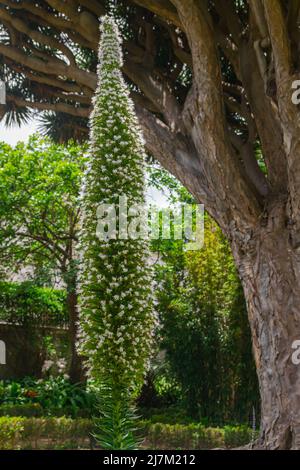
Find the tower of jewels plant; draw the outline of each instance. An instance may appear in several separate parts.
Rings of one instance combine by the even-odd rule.
[[[120,219],[125,214],[118,210],[120,198],[126,198],[128,207],[145,204],[145,188],[144,165],[145,153],[143,140],[128,89],[121,72],[123,62],[120,33],[114,20],[106,15],[101,22],[101,36],[99,52],[98,81],[90,123],[90,149],[81,198],[82,210],[82,222],[79,248],[81,259],[81,266],[79,275],[80,319],[79,350],[84,357],[89,375],[98,381],[102,391],[99,405],[100,417],[97,421],[96,437],[102,448],[121,449],[133,449],[137,445],[134,436],[134,423],[132,405],[135,396],[143,383],[151,352],[155,323],[152,300],[152,280],[147,238],[137,231],[137,236],[131,237],[120,233]],[[99,237],[97,214],[103,205],[116,207],[116,224],[109,236]],[[136,224],[132,214],[127,223]]]

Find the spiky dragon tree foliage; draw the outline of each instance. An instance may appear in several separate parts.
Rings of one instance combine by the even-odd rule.
[[[138,235],[134,238],[123,239],[118,234],[120,212],[116,211],[117,217],[115,238],[105,239],[97,236],[97,208],[103,204],[114,204],[118,206],[120,196],[126,196],[128,206],[145,203],[144,168],[144,147],[141,133],[127,87],[120,71],[122,64],[121,38],[117,26],[112,18],[104,16],[101,27],[101,39],[99,52],[98,85],[94,99],[94,110],[91,116],[90,125],[91,129],[89,161],[85,175],[82,196],[82,225],[80,235],[81,268],[79,277],[80,311],[79,351],[85,356],[89,374],[96,379],[105,384],[105,389],[111,391],[114,402],[127,398],[141,386],[149,359],[155,321],[152,308],[151,271],[149,260],[148,242]],[[133,216],[129,220],[134,223]]]

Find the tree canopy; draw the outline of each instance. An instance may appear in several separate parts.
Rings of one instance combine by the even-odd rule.
[[[56,0],[22,1],[5,0],[0,2],[1,37],[0,52],[2,59],[0,75],[7,85],[7,104],[2,106],[1,111],[7,122],[28,120],[32,109],[47,110],[42,116],[43,125],[52,136],[61,140],[74,136],[79,139],[87,138],[87,119],[91,111],[91,101],[96,85],[96,54],[99,37],[99,17],[112,9],[123,30],[125,55],[123,71],[129,84],[146,139],[148,150],[192,192],[197,199],[206,204],[209,211],[227,233],[231,211],[239,212],[237,207],[243,202],[242,217],[253,223],[253,216],[258,215],[264,198],[275,192],[282,192],[287,184],[288,173],[283,142],[285,130],[280,123],[281,113],[296,112],[290,101],[292,80],[298,77],[299,57],[298,1],[260,0],[249,2],[242,0],[213,1],[209,0],[181,2],[173,0],[121,0],[116,3],[104,0],[60,2]],[[193,128],[202,130],[196,140],[188,138]],[[227,197],[229,209],[224,213],[223,197]],[[279,79],[285,89],[280,92]],[[263,153],[256,153],[259,144]],[[218,189],[213,182],[218,181]]]
[[[46,139],[41,139],[37,136],[32,136],[27,144],[19,143],[14,149],[3,142],[0,146],[0,195],[1,199],[0,214],[0,255],[2,267],[7,267],[12,272],[26,266],[44,267],[48,266],[50,270],[66,273],[75,257],[74,251],[77,238],[79,215],[79,209],[78,198],[84,161],[84,155],[82,147],[72,143],[65,147],[53,143]]]
[[[71,142],[66,146],[55,144],[48,139],[42,139],[37,135],[31,137],[28,144],[20,143],[14,148],[4,143],[0,144],[0,257],[1,267],[6,274],[20,271],[25,268],[31,270],[31,275],[40,285],[52,281],[55,276],[67,286],[66,304],[69,316],[69,328],[72,357],[69,373],[72,381],[77,382],[81,379],[80,361],[75,348],[77,315],[76,308],[76,292],[77,258],[76,247],[80,210],[78,199],[84,162],[84,148]]]

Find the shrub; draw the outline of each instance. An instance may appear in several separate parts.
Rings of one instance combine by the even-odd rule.
[[[158,423],[154,423],[144,422],[145,432],[147,436],[146,442],[148,447],[152,449],[160,448],[171,449],[191,449],[189,450],[200,449],[227,448],[242,446],[250,442],[257,434],[256,432],[254,437],[252,430],[246,426],[226,426],[225,428],[211,427],[206,427],[201,424],[195,424],[183,425],[179,424],[173,425]]]
[[[66,309],[66,294],[64,290],[41,287],[36,287],[30,282],[25,282],[21,283],[0,281],[0,321],[19,324],[32,325],[64,326],[68,324],[68,315]]]
[[[216,447],[225,447],[224,438],[224,431],[220,428],[206,428],[200,424],[193,424],[185,425],[177,424],[173,425],[158,423],[147,425],[147,441],[149,441],[150,447],[156,449],[159,445],[159,448],[174,449],[210,449]]]
[[[230,448],[242,446],[250,442],[258,437],[258,432],[253,430],[245,425],[239,426],[224,426],[224,440],[226,447]]]
[[[0,449],[3,450],[10,449],[14,449],[18,448],[18,444],[22,433],[24,430],[24,418],[16,417],[0,417]]]
[[[42,407],[39,403],[29,403],[25,404],[15,404],[17,405],[11,404],[1,405],[0,408],[0,416],[21,417],[38,417],[42,416],[46,413],[45,412]]]
[[[166,406],[168,407],[154,408],[138,408],[144,420],[154,423],[170,424],[172,425],[177,424],[181,424],[186,425],[191,424],[195,422],[187,413],[184,407],[176,405]],[[206,424],[202,420],[200,424]]]
[[[158,309],[161,321],[161,348],[165,353],[164,357],[169,367],[164,367],[169,374],[169,383],[175,378],[180,387],[185,407],[193,418],[201,421],[206,417],[210,424],[237,422],[246,422],[254,407],[258,416],[259,394],[255,367],[252,355],[251,336],[241,284],[238,278],[229,246],[220,229],[209,217],[205,215],[205,244],[201,250],[183,252],[179,241],[160,244],[157,248],[161,253],[163,263],[156,264],[156,278],[158,285]]]
[[[72,384],[67,380],[62,377],[52,378],[45,380],[35,380],[31,378],[26,378],[21,381],[0,381],[0,415],[2,407],[8,406],[38,404],[42,410],[41,414],[29,414],[34,410],[29,411],[29,408],[24,411],[29,413],[23,416],[51,415],[57,416],[66,415],[73,417],[86,416],[90,416],[95,402],[96,390],[87,389],[79,385]]]

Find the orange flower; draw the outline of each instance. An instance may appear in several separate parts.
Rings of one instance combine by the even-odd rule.
[[[38,396],[38,393],[34,390],[26,390],[24,393],[25,396],[29,398],[34,398]]]

